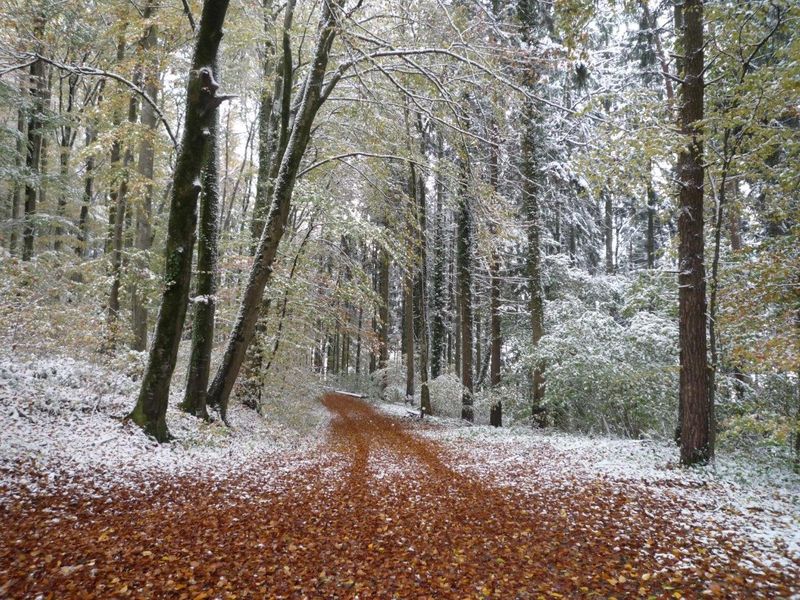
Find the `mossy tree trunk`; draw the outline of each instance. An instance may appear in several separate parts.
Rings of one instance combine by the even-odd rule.
[[[247,349],[253,338],[265,287],[270,280],[278,247],[286,229],[293,192],[302,159],[311,136],[312,127],[317,113],[332,89],[325,81],[325,77],[331,48],[337,32],[339,4],[332,2],[323,4],[317,42],[310,70],[303,84],[296,114],[275,181],[271,205],[240,306],[238,315],[219,368],[209,391],[208,403],[219,407],[221,416],[225,418],[230,395],[244,360]]]
[[[197,201],[201,189],[200,182],[201,171],[207,160],[210,138],[210,129],[216,115],[217,106],[225,99],[216,95],[218,86],[212,68],[216,61],[229,0],[205,0],[195,47],[187,92],[185,120],[182,139],[173,176],[165,255],[164,287],[160,309],[139,396],[130,418],[160,442],[170,439],[166,421],[170,385],[187,310],[197,215]]]

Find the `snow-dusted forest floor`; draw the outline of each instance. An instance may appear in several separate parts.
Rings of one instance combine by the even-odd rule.
[[[84,487],[87,477],[96,489],[111,489],[119,485],[135,489],[155,485],[166,478],[186,475],[214,479],[247,469],[257,473],[264,485],[270,485],[274,473],[254,467],[264,460],[290,452],[294,454],[312,454],[316,438],[308,432],[324,427],[328,416],[321,407],[308,416],[308,428],[290,428],[279,419],[263,419],[254,411],[236,404],[231,407],[230,422],[235,425],[230,429],[219,422],[205,423],[176,408],[181,399],[180,386],[173,390],[167,418],[170,430],[175,439],[172,443],[159,445],[124,418],[134,405],[139,384],[139,356],[134,354],[102,367],[83,358],[20,356],[7,353],[0,356],[0,429],[3,433],[0,445],[0,484],[6,494],[43,494],[75,485]]]
[[[420,434],[441,444],[454,458],[453,465],[459,472],[475,474],[498,485],[523,489],[534,495],[545,487],[571,485],[576,481],[602,480],[626,488],[637,488],[682,506],[681,514],[687,529],[713,525],[720,530],[737,537],[764,562],[779,564],[800,564],[800,477],[785,466],[756,464],[743,456],[719,455],[712,466],[687,469],[679,467],[677,446],[667,441],[650,439],[639,440],[575,435],[549,430],[532,430],[526,427],[502,428],[469,425],[458,419],[428,418],[420,430]],[[411,415],[407,405],[380,403],[378,407],[387,414],[407,418]]]
[[[167,419],[176,441],[159,447],[123,418],[136,398],[139,368],[134,358],[99,365],[82,358],[4,355],[0,357],[0,513],[6,524],[0,544],[0,597],[25,597],[52,591],[67,597],[80,588],[90,596],[258,597],[265,589],[279,597],[389,597],[413,592],[436,597],[577,597],[621,595],[655,596],[784,597],[800,594],[800,481],[787,470],[763,470],[723,455],[713,467],[685,471],[676,465],[677,450],[667,442],[594,438],[518,428],[473,427],[452,419],[414,419],[402,405],[368,403],[337,395],[320,402],[294,400],[291,419],[276,409],[263,418],[250,409],[233,406],[230,430],[219,423],[204,424],[176,409],[181,389],[176,389]]]

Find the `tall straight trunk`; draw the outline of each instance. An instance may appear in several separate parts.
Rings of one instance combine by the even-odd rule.
[[[71,120],[74,107],[77,87],[79,79],[76,74],[71,74],[67,79],[67,89],[66,110],[59,115],[65,122],[61,129],[61,134],[59,142],[59,178],[60,182],[57,206],[57,224],[55,229],[54,250],[59,252],[63,247],[63,241],[64,231],[62,223],[66,218],[67,194],[71,153],[74,140],[73,131]]]
[[[198,225],[196,293],[192,323],[192,342],[186,386],[181,408],[199,418],[209,419],[206,404],[211,359],[214,337],[214,322],[217,290],[216,279],[218,249],[219,197],[218,148],[219,118],[216,114],[210,128],[208,160],[203,173]]]
[[[432,409],[429,386],[429,370],[430,364],[427,281],[428,276],[427,263],[427,200],[424,176],[422,172],[418,173],[415,163],[409,163],[409,181],[412,187],[413,193],[415,222],[413,230],[417,232],[416,253],[418,263],[414,283],[414,291],[413,295],[415,324],[414,328],[419,349],[419,369],[421,402],[420,406],[421,415],[432,414]],[[427,140],[423,126],[421,114],[417,113],[416,124],[416,129],[420,139],[420,153],[422,157],[427,157]]]
[[[143,101],[141,111],[141,123],[145,130],[138,149],[139,156],[137,169],[139,174],[145,181],[144,194],[136,209],[136,222],[135,247],[137,251],[136,270],[142,272],[147,268],[146,256],[152,246],[152,218],[154,163],[155,150],[153,141],[157,127],[157,116],[152,106]],[[145,93],[153,100],[157,97],[159,76],[157,56],[155,54],[158,42],[158,32],[155,17],[156,4],[154,0],[150,0],[145,8],[143,16],[148,24],[140,43],[146,63],[143,73]],[[131,302],[133,339],[132,348],[138,351],[146,351],[148,332],[148,313],[143,296],[135,280],[131,286]]]
[[[482,323],[480,307],[479,305],[475,310],[473,315],[474,329],[474,365],[475,371],[473,375],[473,380],[476,386],[481,387],[480,371],[483,353],[482,342]]]
[[[444,268],[446,260],[444,237],[443,200],[444,192],[444,153],[442,136],[438,134],[436,148],[436,211],[434,221],[433,245],[432,302],[433,314],[431,332],[431,378],[436,380],[443,372],[442,364],[446,349],[444,314],[445,308],[445,293]]]
[[[129,187],[129,170],[134,161],[133,149],[129,144],[125,151],[122,163],[122,170],[121,179],[117,193],[114,229],[112,263],[112,284],[109,301],[109,322],[113,324],[118,319],[120,306],[120,293],[122,280],[123,262],[123,248],[126,244],[125,237],[125,229],[130,220],[130,212],[128,208],[127,199]],[[136,96],[132,94],[129,100],[127,120],[132,124],[136,123],[138,115],[138,101]],[[137,73],[133,79],[138,83],[140,77]],[[116,338],[116,333],[111,331],[112,338]]]
[[[378,249],[378,298],[379,302],[378,309],[378,344],[379,342],[377,369],[379,370],[388,368],[389,355],[389,331],[390,327],[389,314],[389,292],[390,258],[387,250],[382,247]],[[381,390],[385,390],[386,382],[386,375],[381,380]]]
[[[541,229],[541,218],[538,195],[539,191],[539,175],[537,165],[536,145],[537,139],[536,119],[538,118],[536,108],[530,100],[526,105],[526,126],[521,144],[523,185],[522,189],[528,244],[526,259],[529,291],[530,296],[529,305],[531,324],[531,338],[533,349],[537,348],[544,333],[544,302],[542,284],[541,251],[540,233]],[[532,412],[535,422],[540,426],[544,424],[543,411],[544,387],[543,364],[537,360],[532,367]]]
[[[85,165],[84,184],[84,192],[79,216],[77,244],[74,249],[76,255],[85,257],[88,253],[88,231],[89,211],[94,195],[94,174],[96,163],[95,155],[92,153],[86,157]],[[96,135],[95,130],[91,125],[87,125],[85,135],[85,141],[86,147],[90,147],[94,143]]]
[[[681,129],[687,140],[687,145],[679,154],[677,171],[680,184],[679,249],[679,321],[681,360],[681,385],[683,409],[681,428],[681,462],[685,465],[706,463],[713,458],[713,406],[708,391],[708,371],[706,325],[706,290],[704,261],[703,200],[704,171],[701,121],[704,107],[703,0],[685,0],[681,14],[685,25],[682,34],[684,63],[683,82],[681,86]]]
[[[717,329],[716,324],[718,288],[722,236],[730,163],[733,157],[729,152],[731,130],[726,128],[723,135],[723,145],[722,149],[723,161],[719,178],[720,183],[717,191],[714,221],[714,239],[713,254],[709,284],[710,289],[708,311],[708,339],[710,355],[710,363],[708,371],[708,400],[710,405],[714,404],[716,393],[716,377],[720,362],[717,340]],[[713,431],[713,421],[710,425]]]
[[[40,179],[44,139],[43,124],[41,118],[45,111],[46,83],[45,63],[41,60],[36,60],[30,65],[29,72],[30,77],[29,82],[32,105],[29,112],[27,130],[27,140],[26,165],[29,174],[25,186],[25,193],[22,260],[27,261],[32,259],[34,255],[34,243],[36,230],[34,221],[37,210],[37,195],[42,186]],[[41,51],[42,39],[44,35],[45,25],[45,16],[40,12],[34,19],[34,37],[37,41],[37,51]]]
[[[215,96],[218,86],[211,67],[216,61],[229,0],[205,0],[192,60],[192,70],[189,78],[182,140],[173,177],[165,254],[164,288],[160,309],[138,400],[129,417],[159,441],[166,441],[170,437],[165,418],[168,402],[170,385],[187,310],[197,215],[197,201],[201,188],[199,184],[202,168],[207,162],[209,142],[209,131],[216,114],[217,107],[225,99]]]
[[[462,409],[461,418],[468,421],[474,421],[473,402],[473,341],[472,332],[473,324],[471,287],[472,283],[472,223],[471,206],[468,189],[469,183],[469,169],[466,156],[460,160],[460,176],[458,218],[457,225],[457,267],[458,293],[460,309],[461,359]]]
[[[118,196],[119,188],[113,180],[109,194],[109,215],[107,232],[104,247],[104,253],[111,256],[111,271],[114,272],[114,250],[115,230],[117,222]],[[118,135],[114,135],[109,157],[112,170],[116,171],[122,156],[122,145]],[[116,60],[117,64],[122,63],[125,57],[126,45],[125,35],[121,35],[118,39],[117,44]],[[112,130],[117,133],[122,121],[122,116],[120,110],[114,109],[112,116]],[[115,307],[109,306],[109,314],[116,315],[119,309],[118,302]],[[120,214],[120,220],[125,216]]]
[[[407,400],[413,400],[415,389],[414,360],[415,345],[414,340],[413,279],[410,274],[403,277],[403,334],[405,342],[405,348],[404,348],[406,372],[405,392]]]
[[[110,255],[110,272],[112,276],[112,286],[109,296],[107,320],[110,324],[116,321],[119,311],[119,279],[117,274],[121,268],[122,260],[122,243],[125,212],[124,196],[120,197],[120,187],[114,177],[109,194],[109,218],[108,229],[105,247],[105,253]],[[122,122],[121,112],[115,109],[112,118],[112,128],[115,132],[110,153],[110,163],[112,170],[116,173],[119,169],[119,165],[122,158],[122,143],[117,132]],[[117,43],[116,61],[119,65],[125,59],[126,45],[125,37],[121,35]]]
[[[356,344],[355,367],[355,372],[356,376],[360,376],[362,337],[363,315],[363,306],[359,306],[358,317],[358,330]]]
[[[489,262],[490,292],[490,321],[489,325],[490,341],[490,388],[496,388],[501,383],[501,349],[502,345],[501,330],[500,303],[501,284],[500,273],[500,259],[497,247],[493,246]],[[499,137],[497,123],[492,121],[492,139],[494,143],[490,149],[490,183],[492,191],[496,194],[498,190],[499,176]],[[497,427],[502,426],[502,402],[500,398],[493,397],[490,409],[490,425]],[[490,226],[490,232],[495,235],[496,231],[494,222]]]
[[[605,268],[607,274],[614,274],[614,257],[613,234],[613,208],[611,196],[606,190],[602,195],[604,203],[604,230],[605,252]]]
[[[9,244],[9,250],[12,255],[16,255],[19,251],[19,226],[23,213],[23,195],[24,185],[18,181],[14,181],[11,199],[11,217],[12,221]],[[17,137],[15,161],[15,165],[18,171],[19,171],[26,160],[26,120],[25,113],[21,107],[17,112]],[[24,82],[22,85],[22,93],[26,93]]]
[[[649,177],[647,185],[647,223],[646,246],[647,268],[652,270],[655,266],[655,239],[656,217],[656,195],[652,183],[652,177]]]
[[[229,397],[239,373],[247,348],[253,337],[263,291],[270,279],[277,250],[286,228],[293,191],[302,158],[311,136],[312,126],[317,113],[325,98],[322,92],[331,47],[337,31],[337,12],[341,7],[335,3],[325,3],[322,8],[318,38],[311,69],[302,87],[302,95],[275,183],[272,203],[241,303],[238,315],[219,368],[209,391],[209,404],[218,405],[222,416],[226,414]]]

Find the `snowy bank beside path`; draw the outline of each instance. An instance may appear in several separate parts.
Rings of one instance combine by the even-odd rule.
[[[313,436],[303,435],[271,419],[262,419],[255,411],[233,404],[230,413],[231,429],[218,422],[206,423],[177,409],[182,389],[174,390],[167,416],[168,425],[175,441],[160,446],[131,423],[122,419],[134,405],[139,384],[134,375],[81,360],[63,357],[21,357],[5,354],[0,358],[0,491],[11,496],[18,492],[27,495],[74,489],[78,493],[91,493],[85,488],[90,487],[97,491],[120,485],[144,491],[170,477],[191,476],[215,480],[239,477],[245,472],[267,486],[273,485],[283,472],[294,470],[309,456]],[[284,458],[289,452],[300,460]]]
[[[620,489],[662,496],[667,504],[681,507],[680,516],[685,519],[685,528],[694,530],[710,527],[723,535],[745,540],[746,548],[730,547],[726,551],[750,552],[757,562],[800,565],[800,477],[786,469],[766,469],[726,455],[718,456],[713,466],[685,470],[677,464],[677,448],[664,440],[638,440],[583,436],[518,427],[508,429],[466,425],[461,420],[433,417],[420,422],[418,434],[441,443],[451,457],[451,467],[460,472],[475,475],[502,487],[508,486],[534,495],[544,488],[557,489],[599,479],[613,483]],[[402,417],[408,413],[407,405],[379,403],[375,406],[387,414]]]

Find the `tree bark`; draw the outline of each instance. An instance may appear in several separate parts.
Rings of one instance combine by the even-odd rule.
[[[36,230],[34,221],[37,210],[37,194],[41,186],[40,174],[44,136],[42,118],[45,110],[46,83],[45,78],[45,63],[41,60],[37,60],[29,67],[29,82],[32,105],[28,116],[26,165],[29,175],[25,185],[25,193],[22,260],[27,262],[34,257],[34,243]],[[44,15],[40,13],[34,17],[34,37],[37,41],[37,51],[41,51],[42,40],[46,24]]]
[[[538,198],[539,188],[539,177],[536,159],[537,126],[536,121],[537,117],[535,105],[528,100],[525,111],[526,125],[521,145],[523,182],[522,189],[528,242],[527,257],[527,271],[530,297],[529,306],[531,322],[532,347],[536,349],[544,333],[544,302],[542,286],[540,236],[541,218]],[[532,368],[532,411],[534,422],[541,426],[545,423],[543,416],[544,383],[543,366],[540,361],[536,361]]]
[[[54,234],[54,250],[58,252],[63,248],[63,241],[64,231],[62,223],[66,218],[67,194],[71,153],[74,140],[72,124],[72,117],[75,101],[76,91],[79,79],[76,74],[71,74],[67,79],[67,99],[66,110],[58,116],[66,122],[61,128],[61,134],[59,142],[59,178],[60,182],[57,209],[57,222]]]
[[[311,68],[302,88],[302,95],[276,180],[272,203],[240,307],[238,317],[230,336],[222,362],[209,391],[209,404],[219,406],[221,415],[225,418],[229,398],[254,332],[263,291],[271,277],[274,261],[280,241],[285,231],[294,187],[302,158],[310,138],[312,126],[318,110],[325,99],[322,92],[330,51],[336,32],[338,4],[325,3],[322,8],[318,39]]]
[[[493,245],[489,265],[490,287],[490,387],[494,390],[501,382],[501,350],[502,346],[501,329],[500,304],[501,283],[500,274],[500,259],[497,247]],[[490,147],[490,158],[489,162],[490,184],[492,192],[497,194],[499,181],[499,137],[497,123],[492,121],[492,141],[496,142]],[[502,426],[502,400],[498,397],[492,397],[492,402],[490,410],[490,425],[497,427]],[[494,236],[497,230],[493,222],[490,226],[490,231]]]
[[[214,338],[214,322],[216,303],[217,281],[219,183],[218,164],[218,140],[219,118],[216,114],[210,128],[208,162],[204,168],[199,213],[197,255],[196,297],[194,301],[194,314],[192,322],[192,343],[185,391],[181,409],[205,420],[209,419],[206,405],[211,357]]]
[[[613,223],[613,208],[611,196],[607,190],[601,194],[604,201],[604,230],[605,252],[605,266],[607,274],[614,274],[614,268]]]
[[[647,225],[646,246],[647,268],[651,270],[655,268],[655,240],[656,218],[656,195],[652,183],[652,178],[648,178],[647,191]]]
[[[405,346],[404,351],[405,357],[406,375],[405,392],[407,401],[409,400],[413,401],[415,391],[414,368],[414,331],[413,286],[413,280],[412,275],[408,274],[403,277],[403,333],[405,341]]]
[[[84,189],[83,198],[79,215],[78,232],[78,242],[75,247],[74,251],[77,256],[86,256],[88,253],[88,243],[89,239],[88,232],[89,211],[94,195],[94,174],[96,163],[95,155],[92,153],[87,156],[85,164]],[[86,129],[85,138],[85,143],[87,147],[91,146],[95,141],[95,129],[89,124]]]
[[[143,196],[136,208],[136,233],[135,237],[136,259],[135,269],[142,273],[147,267],[146,257],[152,245],[152,209],[155,147],[154,142],[158,121],[154,109],[149,103],[143,101],[141,109],[141,120],[144,130],[138,149],[138,173],[146,182]],[[155,20],[156,3],[150,0],[144,10],[143,18],[148,22],[140,44],[146,63],[143,75],[145,93],[153,100],[157,98],[159,76],[157,58],[155,54],[158,42],[158,32]],[[133,336],[132,349],[139,351],[146,351],[148,338],[148,312],[142,295],[134,278],[131,288],[132,326]]]
[[[442,364],[446,349],[444,314],[445,308],[445,293],[444,268],[446,260],[444,241],[443,199],[444,195],[444,158],[443,139],[440,133],[437,137],[436,152],[436,210],[434,222],[433,245],[432,302],[433,315],[431,333],[431,378],[436,379],[443,373]]]
[[[12,199],[11,214],[12,222],[10,234],[9,247],[10,254],[13,256],[17,255],[19,251],[19,234],[20,230],[19,225],[23,215],[23,191],[25,186],[18,181],[15,181],[12,193]],[[15,165],[19,171],[26,162],[26,120],[24,111],[21,107],[17,112],[17,139],[15,161]],[[26,93],[24,82],[22,86],[22,94]]]
[[[128,145],[125,150],[122,166],[121,180],[117,191],[112,255],[112,286],[110,291],[108,321],[112,326],[110,334],[112,339],[116,339],[115,323],[119,317],[120,303],[120,292],[122,280],[123,254],[123,248],[125,244],[125,227],[130,218],[127,202],[129,176],[128,172],[134,160],[132,147]],[[132,124],[137,122],[138,101],[136,96],[131,94],[128,105],[127,121]],[[134,81],[138,83],[140,76],[139,71],[134,77]]]
[[[458,233],[457,250],[458,293],[460,310],[461,358],[462,408],[461,418],[470,422],[474,420],[473,401],[473,343],[472,330],[473,324],[471,287],[472,283],[471,273],[472,265],[472,222],[471,205],[469,195],[469,168],[467,163],[468,157],[464,156],[459,162],[460,170],[458,219],[457,224]]]
[[[684,26],[682,34],[684,62],[683,83],[681,87],[681,129],[687,140],[687,146],[680,152],[677,171],[680,184],[679,249],[679,322],[681,357],[681,381],[683,409],[681,428],[681,462],[685,465],[702,464],[711,461],[714,453],[712,428],[713,418],[713,406],[709,397],[706,325],[706,290],[704,261],[703,200],[704,171],[701,121],[703,117],[704,101],[703,0],[685,0],[682,11]]]
[[[207,161],[209,141],[208,131],[215,116],[217,107],[225,98],[215,96],[218,87],[212,68],[217,56],[229,0],[206,0],[203,7],[188,86],[183,134],[173,178],[165,255],[165,281],[161,305],[139,396],[130,418],[160,442],[170,439],[165,417],[169,398],[169,390],[187,309],[196,223],[197,200],[200,192],[199,180],[202,168]]]

